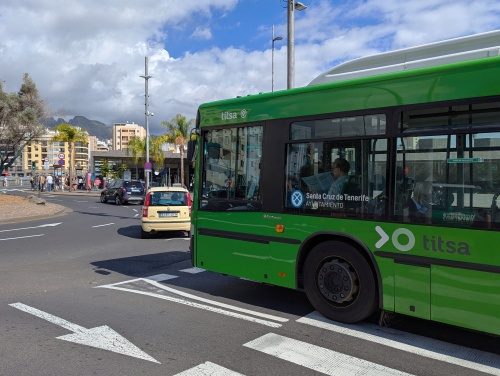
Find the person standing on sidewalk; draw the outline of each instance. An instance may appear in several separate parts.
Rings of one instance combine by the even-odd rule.
[[[48,192],[52,192],[53,188],[53,178],[52,174],[49,174],[47,177],[46,181],[47,187]]]
[[[46,178],[44,174],[40,176],[39,181],[39,189],[42,193],[44,190],[46,182]]]

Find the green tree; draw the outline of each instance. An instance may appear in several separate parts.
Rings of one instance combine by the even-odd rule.
[[[108,175],[112,170],[112,169],[107,160],[104,160],[102,164],[100,166],[100,171],[104,179],[106,179]]]
[[[155,164],[155,169],[157,170],[164,166],[164,155],[163,146],[165,142],[164,141],[161,136],[150,136],[150,147],[149,145],[150,158]]]
[[[74,127],[68,124],[64,123],[55,127],[54,130],[58,133],[53,137],[52,137],[51,141],[66,142],[68,143],[69,165],[69,183],[70,181],[69,189],[71,193],[72,187],[72,170],[73,160],[74,144],[77,142],[82,142],[85,146],[88,141],[88,132],[78,127]]]
[[[142,138],[134,136],[129,139],[128,146],[126,150],[127,155],[132,154],[133,160],[136,167],[136,175],[138,179],[138,163],[140,158],[145,158],[146,154],[146,138]],[[157,169],[162,166],[163,166],[164,154],[162,146],[165,142],[160,136],[149,136],[149,159],[155,163],[155,168]]]
[[[117,176],[122,179],[124,177],[124,173],[127,169],[128,171],[128,166],[125,164],[120,165],[122,166],[117,167]]]
[[[135,165],[136,169],[136,178],[139,179],[138,167],[138,163],[140,158],[145,156],[146,152],[146,138],[141,138],[137,136],[132,136],[129,141],[127,146],[126,153],[128,155],[132,154],[133,161]]]
[[[186,117],[179,114],[169,122],[164,120],[161,124],[161,126],[165,126],[167,130],[165,134],[161,136],[161,141],[172,144],[179,148],[180,156],[181,184],[184,186],[184,148],[189,140],[189,136],[190,129],[195,121],[194,119],[187,120]]]
[[[46,131],[43,125],[39,123],[39,120],[46,117],[46,110],[44,101],[40,98],[35,83],[26,73],[23,78],[23,83],[18,93],[7,93],[3,91],[3,82],[0,80],[0,173],[6,168],[10,167],[21,154],[24,147],[28,144],[42,136]]]

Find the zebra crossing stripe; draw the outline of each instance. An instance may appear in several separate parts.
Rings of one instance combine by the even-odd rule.
[[[407,333],[388,328],[381,328],[375,325],[366,323],[358,323],[355,325],[345,325],[328,320],[317,312],[314,312],[297,320],[297,322],[306,324],[338,333],[358,338],[421,356],[452,364],[493,375],[500,376],[500,356],[495,354],[472,349],[457,345],[451,344],[441,341]]]
[[[344,376],[360,375],[381,376],[412,376],[410,374],[386,367],[375,363],[344,354],[305,342],[278,335],[273,333],[269,333],[265,335],[247,343],[244,346],[276,357],[327,375]]]
[[[203,376],[207,375],[228,376],[244,376],[243,374],[232,371],[228,369],[207,361],[204,363],[175,375],[173,376]]]

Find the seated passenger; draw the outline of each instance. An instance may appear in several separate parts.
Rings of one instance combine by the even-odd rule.
[[[408,200],[407,204],[409,213],[410,222],[419,223],[432,223],[432,207],[431,203],[432,193],[432,187],[431,183],[427,182],[416,182],[414,188],[412,197]]]
[[[333,195],[337,195],[343,193],[343,187],[347,179],[347,175],[350,169],[350,165],[348,161],[342,158],[336,158],[332,163],[332,172],[334,179],[334,181],[330,187],[328,191],[329,196]]]

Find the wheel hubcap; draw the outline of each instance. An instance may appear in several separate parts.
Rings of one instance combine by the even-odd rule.
[[[318,287],[324,297],[332,303],[341,304],[349,303],[354,300],[359,289],[357,275],[349,264],[342,260],[334,259],[323,264],[318,271],[317,278]]]

